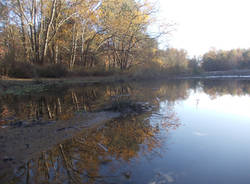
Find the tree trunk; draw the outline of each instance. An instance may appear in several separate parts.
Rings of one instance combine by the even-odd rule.
[[[56,8],[56,4],[57,0],[53,0],[52,6],[51,9],[51,13],[49,21],[49,23],[46,28],[45,33],[45,40],[43,44],[42,50],[43,52],[42,51],[42,56],[40,60],[40,64],[43,64],[44,60],[45,56],[46,58],[48,46],[49,41],[49,37],[51,29],[51,28],[55,15]]]

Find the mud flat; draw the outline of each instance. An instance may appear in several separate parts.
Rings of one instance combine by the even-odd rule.
[[[88,113],[77,113],[74,117],[69,120],[60,121],[42,122],[24,122],[20,121],[13,124],[12,125],[2,126],[0,130],[0,181],[4,176],[4,178],[13,172],[13,168],[20,166],[28,160],[36,156],[40,153],[49,149],[58,144],[79,134],[84,131],[101,125],[107,121],[120,116],[120,113],[105,111],[100,112]]]

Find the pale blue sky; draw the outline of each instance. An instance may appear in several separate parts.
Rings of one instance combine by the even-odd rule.
[[[176,29],[169,38],[169,44],[171,47],[180,48],[187,50],[190,56],[203,54],[212,48],[227,50],[234,48],[250,48],[250,0],[158,0],[160,10],[159,17],[164,18],[167,22],[176,22]]]

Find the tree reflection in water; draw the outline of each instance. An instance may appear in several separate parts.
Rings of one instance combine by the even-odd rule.
[[[189,82],[174,82],[161,84],[155,83],[135,83],[125,84],[103,85],[89,86],[68,88],[56,89],[56,92],[52,90],[48,92],[37,94],[32,94],[17,96],[19,95],[0,95],[0,119],[6,123],[16,120],[42,120],[46,121],[51,120],[66,120],[71,119],[75,112],[80,111],[84,111],[89,112],[102,110],[110,106],[113,101],[121,101],[125,100],[145,102],[156,104],[160,101],[165,100],[173,101],[186,98],[188,95],[187,89],[189,88]]]
[[[207,81],[203,81],[202,85],[203,89],[204,92],[209,95],[212,99],[225,95],[240,96],[245,95],[249,95],[250,93],[250,81],[248,80],[205,80]]]
[[[250,93],[250,83],[247,81],[219,81],[208,80],[204,81],[177,81],[156,83],[135,83],[115,85],[105,85],[89,86],[63,89],[58,93],[49,92],[47,93],[22,96],[16,96],[10,95],[0,96],[0,120],[2,124],[17,120],[40,120],[44,121],[57,120],[70,120],[77,111],[101,111],[109,108],[113,102],[128,101],[135,103],[139,102],[147,105],[151,107],[147,112],[132,114],[112,120],[97,128],[83,130],[72,139],[65,141],[49,150],[41,153],[35,158],[27,158],[28,162],[24,165],[16,170],[15,176],[11,182],[16,183],[99,183],[110,183],[124,179],[129,179],[133,173],[127,166],[135,163],[142,158],[150,158],[158,155],[164,141],[168,141],[168,132],[179,127],[180,124],[173,108],[176,102],[188,98],[191,90],[201,89],[207,94],[213,98],[219,95],[229,94],[234,95],[245,95]],[[168,114],[160,114],[161,103],[167,103],[163,106],[169,108],[164,111]],[[164,130],[165,138],[161,135]]]
[[[108,122],[104,125],[98,128],[86,130],[70,140],[68,140],[56,146],[51,150],[41,153],[39,157],[31,159],[26,165],[19,168],[17,172],[18,176],[14,179],[15,181],[31,183],[64,183],[62,182],[71,183],[108,183],[118,177],[128,177],[131,173],[122,165],[132,163],[138,158],[157,154],[157,150],[161,147],[162,141],[167,141],[162,139],[158,135],[162,128],[162,126],[167,130],[178,127],[180,125],[174,114],[164,117],[164,122],[160,122],[152,123],[148,117],[150,117],[152,112],[148,112],[138,115],[127,116],[126,118],[118,118]]]
[[[127,178],[131,175],[122,165],[132,163],[143,156],[149,157],[159,153],[156,151],[161,148],[162,141],[167,141],[158,135],[162,129],[168,130],[179,127],[178,119],[171,110],[168,115],[158,115],[161,100],[169,100],[170,104],[176,100],[187,98],[188,82],[180,83],[167,83],[159,88],[159,84],[148,84],[145,89],[145,84],[130,84],[99,86],[92,86],[81,88],[74,88],[68,89],[62,94],[47,93],[38,95],[21,96],[1,96],[1,105],[2,109],[1,118],[7,120],[12,116],[16,119],[25,121],[42,119],[43,121],[52,120],[67,120],[74,116],[75,111],[97,111],[109,108],[113,102],[129,101],[135,103],[145,104],[150,107],[146,112],[127,114],[127,116],[115,119],[96,129],[83,130],[83,131],[70,140],[65,141],[49,150],[41,153],[38,157],[30,159],[26,164],[18,169],[13,180],[18,182],[45,183],[49,182],[54,183],[61,183],[66,181],[76,183],[84,182],[89,183],[104,182],[108,182],[114,178],[124,177]],[[152,116],[157,116],[157,121],[151,119]],[[173,106],[169,105],[170,109]]]

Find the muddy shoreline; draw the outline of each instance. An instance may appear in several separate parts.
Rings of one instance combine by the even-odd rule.
[[[4,127],[0,129],[0,178],[4,177],[7,182],[9,178],[4,176],[12,174],[14,168],[23,165],[26,161],[31,159],[36,156],[40,153],[48,150],[64,141],[73,137],[91,128],[95,128],[114,118],[120,117],[120,113],[116,112],[102,111],[103,112],[87,113],[77,113],[74,118],[66,121],[39,122],[26,122],[18,123],[14,126],[10,126]]]

